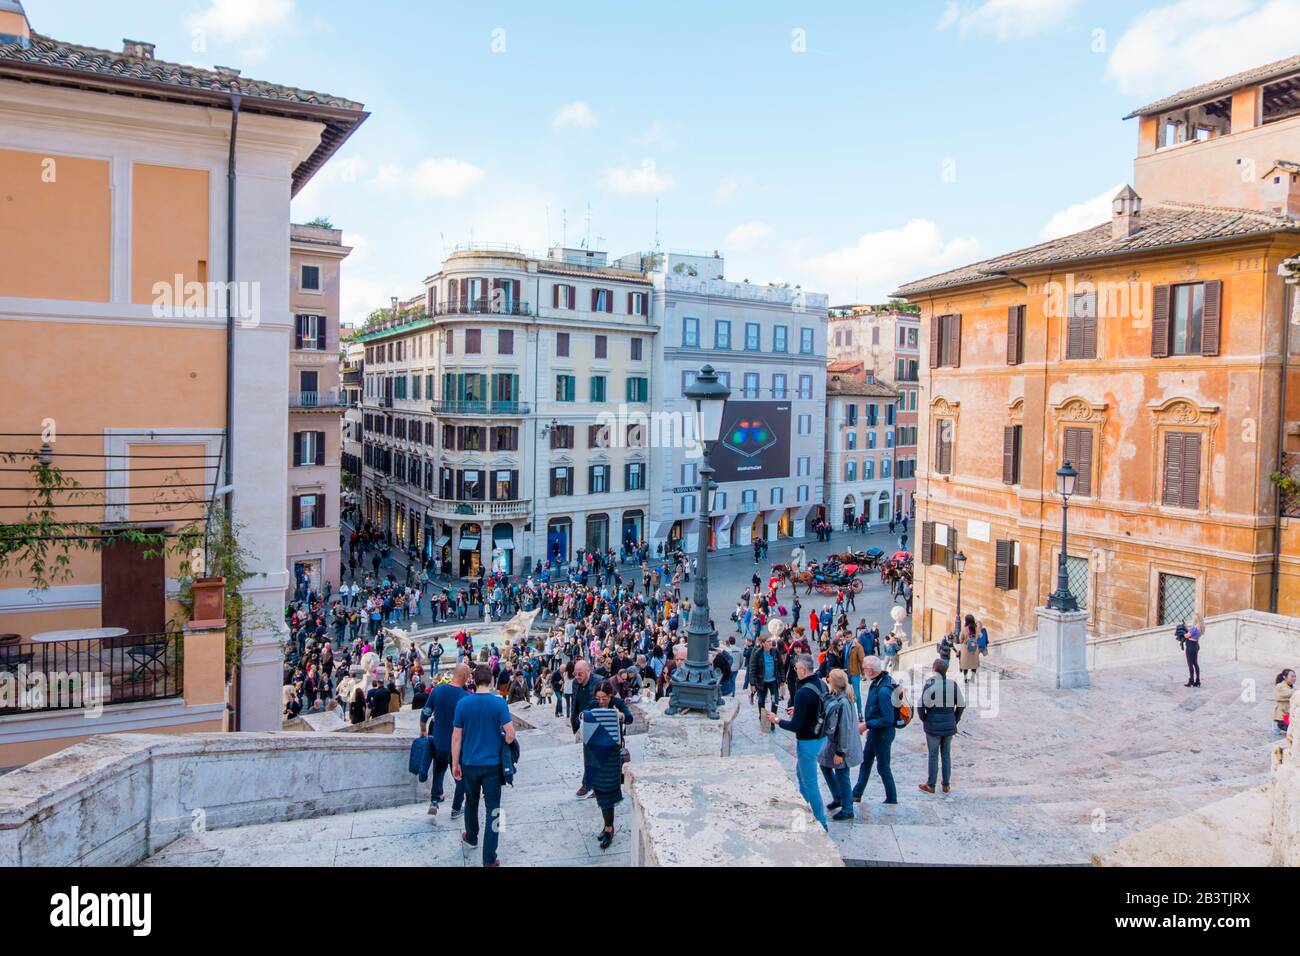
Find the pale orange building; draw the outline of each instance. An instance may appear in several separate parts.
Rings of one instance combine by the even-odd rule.
[[[327,582],[335,591],[340,583],[340,485],[342,442],[342,415],[347,403],[341,381],[339,327],[341,266],[351,249],[343,244],[341,230],[319,226],[294,224],[291,233],[291,307],[295,316],[290,358],[288,523],[287,556],[291,594],[295,582],[303,577],[319,592]]]
[[[1141,116],[1135,182],[1115,198],[1111,223],[907,284],[898,293],[922,307],[923,405],[917,547],[916,633],[933,640],[952,627],[956,612],[956,552],[968,558],[961,585],[962,611],[982,617],[995,637],[1035,631],[1035,612],[1055,586],[1062,517],[1054,472],[1068,458],[1079,471],[1079,486],[1069,506],[1068,568],[1072,591],[1087,611],[1089,633],[1108,634],[1245,608],[1298,610],[1289,589],[1274,590],[1297,567],[1271,476],[1300,431],[1300,398],[1294,363],[1300,340],[1292,331],[1296,295],[1278,269],[1300,250],[1297,176],[1286,171],[1288,156],[1300,156],[1300,114],[1274,109],[1276,84],[1300,79],[1300,58],[1167,98],[1134,114]],[[1223,161],[1229,153],[1276,157],[1271,174],[1243,184],[1238,164]],[[1175,111],[1193,125],[1190,137],[1161,146],[1153,137]],[[1213,133],[1196,132],[1205,116],[1216,117]]]
[[[286,564],[289,362],[291,340],[289,200],[367,116],[355,102],[155,59],[153,45],[130,40],[116,53],[55,40],[32,31],[21,3],[5,0],[0,5],[0,184],[0,348],[10,359],[0,417],[6,471],[0,473],[0,504],[6,525],[31,527],[6,549],[0,598],[0,766],[18,765],[95,733],[130,730],[272,729],[280,724],[284,592],[289,580]],[[241,593],[260,614],[241,637],[236,681],[227,690],[225,635],[220,628],[186,632],[178,603],[183,555],[123,540],[124,530],[163,536],[202,526],[217,503],[230,506],[252,574]],[[103,675],[103,710],[2,696],[56,669]],[[53,477],[65,483],[43,502],[40,479]]]

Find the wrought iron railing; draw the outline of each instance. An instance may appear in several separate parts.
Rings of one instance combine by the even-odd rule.
[[[473,300],[442,302],[438,303],[433,310],[435,315],[493,315],[516,316],[532,316],[531,303],[523,302],[497,302],[491,299],[477,299]]]
[[[530,413],[530,405],[526,403],[510,401],[444,401],[436,400],[431,402],[431,410],[434,414],[457,415],[491,415],[522,416]]]
[[[346,403],[346,399],[339,390],[330,390],[326,391],[298,391],[290,393],[290,408],[320,408],[343,407]]]
[[[8,679],[0,683],[12,691],[0,696],[0,715],[42,711],[94,709],[100,706],[183,697],[183,667],[184,635],[178,632],[105,638],[47,641],[24,640],[0,645],[0,670]]]

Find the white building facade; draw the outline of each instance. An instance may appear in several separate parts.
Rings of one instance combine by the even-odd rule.
[[[572,562],[582,551],[616,549],[646,538],[650,460],[640,432],[628,433],[629,414],[648,411],[652,398],[651,364],[657,330],[650,313],[651,282],[637,269],[611,267],[603,253],[556,248],[541,256],[510,247],[469,246],[451,253],[440,271],[427,278],[423,315],[405,318],[359,337],[365,348],[362,514],[398,545],[416,549],[426,561],[439,560],[455,574],[472,578],[485,566],[520,575],[543,561]]]
[[[711,458],[718,487],[711,506],[709,545],[714,549],[748,546],[755,541],[802,537],[823,500],[827,296],[790,287],[725,281],[723,258],[713,255],[668,254],[654,262],[654,315],[660,327],[655,354],[655,425],[653,431],[652,543],[694,551],[700,530],[698,490],[700,451],[692,431],[690,407],[683,394],[704,365],[711,365],[731,390],[723,423],[724,432]]]
[[[831,374],[827,380],[825,516],[835,529],[850,528],[859,515],[865,514],[872,525],[886,523],[895,515],[896,449],[898,393],[893,387],[869,380],[864,376],[843,376]]]

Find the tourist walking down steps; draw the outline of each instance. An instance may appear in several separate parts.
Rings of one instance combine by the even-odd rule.
[[[465,829],[460,836],[464,845],[475,848],[479,845],[480,820],[478,814],[480,799],[485,803],[486,826],[483,841],[482,863],[485,868],[498,866],[499,825],[498,820],[504,780],[503,748],[515,744],[516,735],[510,712],[503,697],[492,692],[493,678],[490,667],[480,664],[472,673],[477,692],[465,697],[457,704],[453,720],[452,753],[453,778],[465,784]]]
[[[775,722],[783,729],[794,733],[796,738],[796,774],[800,791],[818,823],[826,830],[828,825],[819,785],[819,758],[823,744],[819,715],[825,687],[817,676],[812,655],[801,653],[795,657],[794,667],[798,682],[789,718],[777,720],[775,715],[765,711],[759,712],[767,715],[764,719]]]

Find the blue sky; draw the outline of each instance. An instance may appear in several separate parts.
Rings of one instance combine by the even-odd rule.
[[[653,247],[657,204],[662,248],[723,251],[729,279],[794,282],[839,301],[878,301],[903,281],[1100,222],[1110,194],[1130,177],[1138,130],[1123,114],[1167,92],[1300,51],[1300,0],[860,0],[856,2],[493,2],[457,3],[368,0],[24,0],[34,30],[66,40],[119,50],[122,37],[155,42],[159,59],[239,67],[247,75],[361,100],[374,115],[293,204],[296,220],[327,214],[357,249],[345,266],[343,319],[355,320],[393,295],[415,295],[451,245],[473,239],[539,249],[566,236],[618,254]]]

